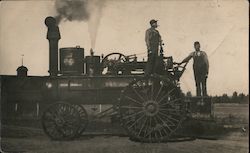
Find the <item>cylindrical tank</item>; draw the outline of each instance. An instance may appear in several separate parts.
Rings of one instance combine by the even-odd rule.
[[[86,59],[86,74],[91,75],[99,75],[101,73],[100,70],[100,56],[86,56],[85,61]]]
[[[83,64],[84,54],[84,48],[81,48],[77,46],[77,47],[60,48],[60,73],[64,75],[79,75],[83,74],[84,70]]]

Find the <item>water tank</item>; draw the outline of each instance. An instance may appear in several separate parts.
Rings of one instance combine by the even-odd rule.
[[[101,74],[100,69],[100,56],[86,56],[86,74],[91,75],[97,75]]]
[[[84,54],[84,48],[81,48],[77,46],[78,47],[74,47],[60,48],[60,73],[64,75],[79,75],[83,74],[84,70],[83,64]]]

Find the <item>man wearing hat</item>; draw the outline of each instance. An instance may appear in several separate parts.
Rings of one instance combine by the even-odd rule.
[[[158,30],[155,29],[158,27],[157,22],[158,21],[153,19],[149,21],[151,26],[150,28],[146,30],[145,39],[148,52],[148,61],[146,66],[145,75],[149,75],[154,73],[156,69],[156,62],[158,55],[159,45],[161,45],[161,37]]]
[[[196,92],[197,96],[207,96],[207,88],[206,83],[209,70],[209,64],[207,54],[203,51],[200,50],[200,44],[197,40],[194,44],[195,51],[189,54],[189,56],[183,60],[180,64],[188,62],[192,57],[193,59],[193,67],[195,79],[196,87]]]

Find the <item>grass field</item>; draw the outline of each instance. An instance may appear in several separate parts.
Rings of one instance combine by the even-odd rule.
[[[222,123],[224,124],[241,125],[248,125],[249,119],[249,105],[247,104],[214,104],[214,115],[217,121]]]
[[[240,104],[234,103],[236,104],[230,104],[227,103],[223,104],[214,104],[214,115],[219,117],[223,117],[231,115],[237,117],[244,118],[248,118],[249,114],[249,105],[247,104]]]

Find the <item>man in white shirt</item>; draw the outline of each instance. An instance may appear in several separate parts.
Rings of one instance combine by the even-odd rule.
[[[200,50],[200,44],[197,40],[194,44],[195,51],[189,54],[189,56],[184,59],[180,64],[188,62],[189,60],[193,58],[193,67],[195,79],[196,85],[196,92],[197,96],[207,96],[207,88],[206,83],[208,75],[209,69],[209,63],[207,55],[205,52]]]

